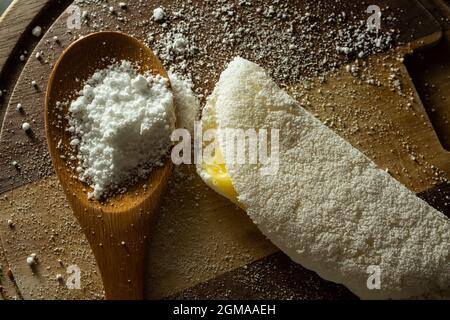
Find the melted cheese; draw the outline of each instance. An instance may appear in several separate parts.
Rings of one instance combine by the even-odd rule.
[[[238,195],[233,185],[231,178],[228,173],[228,171],[224,163],[222,154],[218,147],[216,148],[214,156],[213,162],[209,164],[203,163],[202,168],[205,173],[206,173],[204,181],[214,190],[218,193],[227,198],[238,206],[242,207],[238,200]]]
[[[197,166],[197,172],[206,184],[215,191],[243,209],[245,208],[240,203],[238,199],[238,194],[235,189],[231,178],[229,174],[221,151],[218,145],[216,145],[212,161],[206,162],[205,161],[201,164]],[[210,103],[203,109],[202,126],[204,130],[213,129],[217,129],[216,115],[216,111],[213,103]]]

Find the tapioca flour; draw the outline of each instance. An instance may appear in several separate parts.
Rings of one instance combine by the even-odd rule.
[[[175,116],[174,97],[168,80],[162,77],[149,74],[140,74],[135,66],[127,61],[122,61],[97,72],[86,82],[78,97],[70,103],[68,121],[69,125],[68,129],[72,134],[71,144],[78,160],[78,166],[76,170],[79,174],[79,179],[91,186],[93,190],[89,193],[87,197],[99,199],[105,196],[112,191],[122,188],[139,178],[143,178],[156,166],[162,165],[162,159],[167,155],[172,143],[169,137],[175,128]]]

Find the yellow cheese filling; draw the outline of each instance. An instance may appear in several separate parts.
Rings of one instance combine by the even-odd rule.
[[[204,160],[200,166],[199,173],[203,180],[209,187],[241,208],[245,210],[245,209],[238,199],[238,194],[233,185],[233,183],[226,166],[223,155],[217,143],[214,149],[214,154],[211,160],[206,162]],[[217,125],[214,105],[213,103],[206,106],[203,112],[202,124],[205,131],[209,129],[217,129]]]

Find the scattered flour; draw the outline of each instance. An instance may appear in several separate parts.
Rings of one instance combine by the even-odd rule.
[[[423,201],[360,152],[301,107],[298,103],[276,85],[260,66],[241,58],[235,58],[221,76],[204,110],[204,114],[212,114],[217,118],[218,129],[233,128],[280,128],[280,166],[278,174],[273,176],[262,176],[259,170],[261,165],[246,164],[240,165],[226,164],[241,204],[246,208],[247,213],[269,239],[296,262],[316,272],[325,279],[344,284],[361,298],[372,299],[423,297],[450,298],[450,220]],[[381,272],[381,289],[372,291],[367,287],[370,266],[377,266]]]
[[[163,8],[159,7],[155,9],[154,8],[153,15],[153,20],[159,22],[165,19],[165,13]]]
[[[130,62],[124,61],[97,72],[87,81],[78,98],[70,104],[69,126],[68,130],[73,134],[71,144],[78,153],[79,165],[77,169],[80,180],[90,184],[93,189],[89,196],[98,199],[134,180],[146,176],[155,165],[162,165],[161,160],[167,153],[171,145],[170,135],[175,126],[173,95],[169,88],[168,81],[162,77],[156,76],[139,74]]]
[[[186,73],[187,66],[187,62],[190,58],[194,56],[197,49],[193,43],[193,42],[188,36],[188,31],[183,25],[179,25],[178,27],[173,30],[162,35],[158,44],[156,48],[156,52],[161,59],[166,62],[170,62],[176,65],[178,71]],[[150,37],[154,37],[151,34]]]
[[[27,131],[26,132],[30,130],[31,128],[30,124],[26,122],[22,123],[21,127],[23,131]]]
[[[187,2],[178,0],[164,6],[165,15],[164,23],[152,25],[152,31],[148,33],[147,41],[151,47],[157,49],[164,65],[184,74],[188,74],[197,84],[201,81],[217,81],[216,74],[222,70],[222,63],[237,55],[245,57],[265,66],[277,83],[284,85],[293,84],[319,76],[323,76],[325,72],[335,70],[344,63],[390,49],[398,38],[398,31],[394,28],[397,18],[401,14],[383,7],[383,27],[378,33],[367,29],[366,5],[359,2],[326,1],[309,0],[301,1],[301,4],[295,4],[290,1],[266,1],[262,0],[244,1],[211,1]],[[185,44],[178,50],[173,48],[176,42]],[[211,63],[211,53],[219,63]],[[209,91],[200,93],[208,95]],[[198,77],[198,73],[205,73]]]
[[[26,261],[27,263],[30,267],[36,265],[37,263],[37,254],[35,253],[33,253],[27,257]]]
[[[40,37],[42,34],[42,28],[39,26],[35,26],[32,30],[32,35],[36,37]]]

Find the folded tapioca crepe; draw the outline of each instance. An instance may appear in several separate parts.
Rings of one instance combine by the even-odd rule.
[[[279,165],[275,174],[263,174],[261,169],[268,164],[256,163],[237,163],[224,155],[231,141],[218,137],[218,147],[212,162],[199,164],[198,172],[207,184],[242,207],[263,233],[294,261],[318,273],[322,278],[343,284],[362,299],[397,299],[422,297],[450,298],[450,222],[448,218],[419,198],[360,152],[305,110],[292,98],[277,86],[260,66],[239,57],[233,60],[222,74],[203,111],[203,130],[214,128],[221,130],[229,128],[251,129],[279,129]]]

